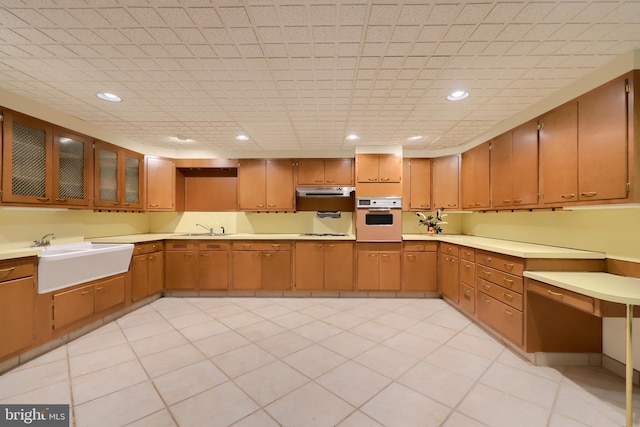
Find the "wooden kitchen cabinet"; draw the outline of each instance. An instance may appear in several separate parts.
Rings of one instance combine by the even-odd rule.
[[[459,252],[459,248],[455,245],[441,242],[438,254],[438,282],[441,294],[457,304],[459,300],[459,260],[458,256]]]
[[[432,159],[432,191],[433,209],[445,208],[446,209],[459,209],[460,179],[460,155],[452,155],[443,157]]]
[[[52,324],[54,330],[59,331],[77,322],[88,319],[109,309],[120,305],[124,307],[125,299],[125,285],[126,279],[124,274],[121,274],[101,279],[62,290],[58,292],[54,292],[52,296],[53,314]]]
[[[629,171],[628,108],[628,101],[631,75],[625,75],[597,88],[578,98],[578,157],[577,161],[578,177],[578,201],[584,201],[622,199],[627,199],[629,192]]]
[[[357,284],[357,290],[376,290],[387,291],[400,290],[401,284],[401,243],[358,243],[356,252]]]
[[[532,120],[520,126],[493,139],[491,143],[491,192],[492,206],[498,208],[506,208],[510,209],[522,207],[531,207],[538,204],[538,170],[539,166],[538,157],[538,125],[537,120]]]
[[[474,316],[476,312],[476,274],[475,249],[466,247],[459,247],[459,305],[461,309]]]
[[[334,241],[328,242],[314,241],[304,242],[300,241],[295,243],[295,290],[353,290],[353,257],[354,247],[353,242],[346,242]]]
[[[413,292],[433,292],[437,291],[437,242],[403,242],[402,291]]]
[[[116,210],[139,210],[143,209],[144,156],[138,153],[100,141],[95,141],[95,173],[94,177],[95,183],[95,193],[94,206]]]
[[[402,170],[402,157],[392,154],[358,154],[356,157],[356,167],[357,181],[361,183],[397,183],[401,182]]]
[[[238,173],[238,187],[239,209],[246,211],[291,211],[295,209],[294,203],[295,199],[293,173],[293,161],[289,159],[244,159],[239,162]]]
[[[228,289],[229,283],[229,266],[230,246],[229,242],[207,241],[203,241],[198,243],[198,288],[201,290],[224,290]]]
[[[431,159],[423,158],[405,158],[403,161],[403,199],[402,203],[403,207],[403,211],[422,211],[431,209]]]
[[[176,172],[173,160],[165,158],[149,156],[145,156],[146,190],[146,210],[151,211],[171,211],[175,210],[176,187]]]
[[[0,326],[0,361],[7,357],[31,346],[34,342],[35,322],[35,308],[36,286],[34,274],[36,269],[35,258],[26,258],[0,262]]]
[[[164,260],[163,243],[160,241],[136,244],[132,258],[131,267],[132,281],[131,300],[134,302],[160,292],[164,289]]]
[[[3,111],[3,133],[2,202],[29,204],[45,206],[63,206],[88,207],[92,198],[91,185],[92,161],[91,163],[92,140],[86,136],[80,135],[18,113]]]
[[[166,267],[165,274],[165,285],[167,290],[198,290],[197,276],[196,255],[196,247],[194,242],[188,241],[174,241],[172,242],[166,242],[165,253],[165,263]]]
[[[577,102],[572,101],[548,113],[541,117],[539,126],[540,162],[540,189],[543,204],[560,204],[568,202],[574,202],[578,200],[577,194],[578,190],[577,185],[578,115]]]
[[[232,253],[233,289],[242,290],[287,290],[292,288],[292,257],[291,253],[292,245],[288,242],[264,242],[234,242],[232,246]]]
[[[468,210],[473,210],[489,208],[491,203],[490,196],[490,154],[491,146],[488,142],[477,146],[463,153],[461,157],[461,192],[462,208]]]
[[[354,180],[353,159],[319,159],[309,158],[307,159],[299,159],[297,162],[298,169],[297,174],[297,185],[319,185],[342,186],[353,186]]]

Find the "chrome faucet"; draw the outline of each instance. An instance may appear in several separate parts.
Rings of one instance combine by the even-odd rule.
[[[52,240],[56,238],[55,234],[51,233],[45,235],[39,240],[34,240],[34,243],[36,247],[46,246],[50,245],[51,241]]]
[[[204,226],[206,225],[200,224],[199,223],[195,225],[201,227],[205,229],[209,232],[209,234],[213,235],[214,233],[214,231],[212,227]]]

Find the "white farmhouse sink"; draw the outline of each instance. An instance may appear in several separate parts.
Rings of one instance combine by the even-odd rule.
[[[42,294],[79,284],[128,271],[133,251],[134,244],[98,244],[87,242],[64,244],[44,247],[39,257],[38,268],[38,293]]]

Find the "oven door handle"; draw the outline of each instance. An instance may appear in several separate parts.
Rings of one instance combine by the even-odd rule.
[[[369,208],[368,210],[371,212],[390,212],[391,209],[389,208]]]

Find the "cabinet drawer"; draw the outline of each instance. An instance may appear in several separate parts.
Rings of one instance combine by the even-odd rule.
[[[287,242],[233,242],[233,250],[258,251],[291,251],[291,243]]]
[[[521,259],[504,255],[483,251],[478,251],[477,258],[477,263],[484,265],[512,274],[522,276],[524,269],[524,263]]]
[[[134,251],[134,255],[146,254],[162,250],[163,248],[163,243],[159,241],[154,242],[140,243],[135,245]]]
[[[523,298],[522,294],[517,293],[479,278],[478,285],[478,291],[486,294],[491,296],[496,299],[501,301],[506,304],[519,310],[523,310]]]
[[[478,319],[493,329],[507,339],[519,346],[523,346],[523,313],[495,299],[478,291],[478,297],[476,306]]]
[[[33,261],[29,260],[11,260],[13,261],[0,263],[0,282],[8,281],[29,276],[33,276],[35,269],[35,265]]]
[[[196,246],[195,242],[189,241],[168,241],[165,245],[165,249],[168,250],[194,250]]]
[[[515,292],[523,294],[523,278],[502,272],[482,265],[477,265],[477,277],[496,284]]]
[[[94,285],[87,285],[70,290],[57,293],[53,295],[53,314],[54,328],[59,329],[76,321],[91,315],[94,313]]]
[[[441,242],[440,244],[440,248],[439,249],[441,253],[457,257],[459,256],[459,249],[457,245],[450,244]]]
[[[404,243],[404,251],[415,252],[433,252],[437,250],[437,244],[434,242],[423,242],[419,243]]]
[[[475,301],[476,299],[475,294],[475,290],[474,288],[463,283],[460,284],[459,306],[465,311],[470,314],[475,314]]]
[[[475,262],[475,249],[470,248],[466,247],[461,247],[459,250],[459,256],[460,258],[471,262]]]
[[[460,265],[459,277],[460,281],[468,285],[475,286],[475,267],[476,269],[475,263],[464,260],[461,260]]]
[[[597,314],[596,300],[594,298],[550,285],[530,279],[527,279],[527,291],[535,293],[557,301],[580,310],[593,314]]]
[[[229,250],[231,246],[229,242],[207,241],[203,241],[198,243],[198,248],[201,250],[212,250],[227,251]]]

